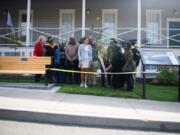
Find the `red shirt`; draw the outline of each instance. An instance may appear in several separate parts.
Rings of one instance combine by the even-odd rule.
[[[38,42],[37,44],[36,42],[34,49],[33,56],[43,56],[43,49],[42,44]]]

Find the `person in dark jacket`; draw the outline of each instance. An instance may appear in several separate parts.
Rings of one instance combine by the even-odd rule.
[[[46,50],[46,56],[53,57],[54,57],[54,51],[55,53],[54,45],[55,47],[54,40],[52,37],[48,37],[47,39]]]
[[[34,47],[33,56],[34,57],[40,57],[45,56],[46,51],[45,46],[45,42],[46,40],[44,36],[40,36],[37,41]],[[35,82],[40,82],[41,76],[40,74],[36,74],[35,77]]]
[[[131,50],[133,54],[133,60],[134,58],[136,68],[139,66],[141,58],[140,51],[139,53],[138,47],[135,42],[132,42],[132,46]]]
[[[133,54],[131,50],[131,48],[132,46],[130,42],[126,42],[124,46],[125,51],[124,55],[125,63],[123,67],[123,71],[126,72],[134,72],[136,70],[135,63],[133,56]],[[127,89],[128,91],[132,91],[134,88],[134,74],[132,73],[130,74],[126,74],[126,77],[125,81],[127,84]]]
[[[67,68],[66,65],[66,59],[65,48],[65,44],[67,43],[61,43],[63,44],[59,44],[60,48],[61,55],[60,62],[60,69],[66,69]],[[65,72],[59,72],[60,74],[60,83],[66,83],[67,81],[67,73]]]
[[[138,51],[138,47],[133,41],[132,45],[132,49],[131,50],[133,54],[133,58],[135,63],[136,69],[137,69],[139,65],[141,60],[141,56],[139,50]],[[135,88],[136,78],[136,74],[134,74],[134,79],[133,77],[134,81],[133,79],[134,84],[134,88]]]
[[[113,53],[117,50],[119,50],[119,46],[118,48],[116,39],[112,38],[111,40],[110,38],[110,44],[108,48],[107,49],[107,55],[108,61],[105,62],[106,70],[107,72],[111,72],[112,71],[112,67],[111,63],[113,55]],[[108,82],[108,86],[112,86],[112,75],[108,74],[107,77]]]
[[[122,53],[121,48],[116,48],[118,49],[114,50],[112,57],[111,63],[112,67],[112,72],[114,73],[118,73],[122,72],[122,71],[124,64],[124,58]],[[114,89],[120,89],[124,87],[125,80],[125,76],[122,74],[113,74],[112,77],[112,85]]]
[[[55,48],[54,57],[54,64],[55,68],[60,69],[61,58],[61,54],[60,47],[61,46],[55,45],[54,50]],[[61,83],[60,74],[59,70],[58,72],[55,72],[56,83]]]
[[[46,55],[44,56],[51,57],[51,66],[50,64],[49,68],[53,68],[54,66],[54,54],[55,52],[54,45],[55,47],[54,40],[52,37],[48,37],[46,47]],[[54,81],[54,77],[53,79],[54,75],[54,72],[52,71],[47,71],[47,75],[48,81],[49,83],[53,83]]]

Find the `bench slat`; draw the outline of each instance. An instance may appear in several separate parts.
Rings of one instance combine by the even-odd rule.
[[[0,70],[0,74],[45,74],[45,71],[39,70],[40,71],[34,70],[29,71],[21,70]]]
[[[0,56],[0,74],[45,74],[45,70],[46,70],[45,66],[51,64],[51,57],[27,57],[11,56]]]

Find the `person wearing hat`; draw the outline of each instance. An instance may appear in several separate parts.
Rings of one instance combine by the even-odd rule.
[[[53,57],[54,55],[54,45],[55,47],[54,43],[54,39],[52,37],[48,37],[47,39],[46,50],[46,56],[48,56]]]
[[[106,66],[106,70],[107,72],[111,72],[112,71],[112,67],[111,62],[112,62],[113,54],[116,50],[119,50],[119,47],[117,46],[117,42],[115,38],[111,38],[110,40],[110,44],[107,49],[107,56],[108,60],[105,65]],[[108,82],[108,86],[112,86],[112,75],[108,74],[107,77]]]
[[[51,66],[50,64],[49,68],[53,68],[54,66],[54,60],[55,50],[54,45],[55,47],[54,40],[52,37],[48,37],[47,40],[46,48],[46,52],[45,56],[50,57],[51,57]],[[54,78],[54,72],[52,71],[47,71],[48,81],[49,83],[53,83],[55,79]]]

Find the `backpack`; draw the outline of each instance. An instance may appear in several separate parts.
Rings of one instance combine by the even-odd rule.
[[[141,59],[140,53],[138,49],[136,48],[135,48],[131,49],[131,50],[133,54],[133,58],[135,62],[136,67],[138,67]]]

